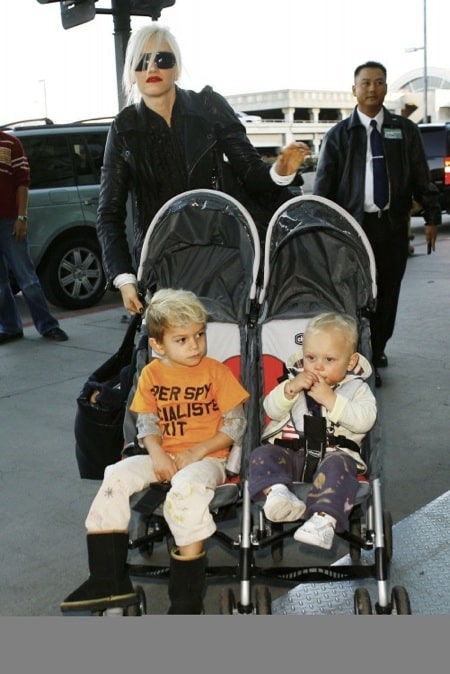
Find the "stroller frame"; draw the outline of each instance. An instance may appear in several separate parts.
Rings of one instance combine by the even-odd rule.
[[[182,287],[193,291],[202,300],[212,320],[208,325],[208,335],[231,329],[235,336],[239,331],[239,352],[240,366],[237,374],[247,389],[251,389],[253,374],[253,359],[247,351],[253,343],[251,336],[256,322],[257,278],[260,268],[260,248],[258,231],[248,211],[235,198],[215,190],[204,189],[188,191],[169,200],[155,216],[146,235],[138,275],[139,288],[142,295],[148,297],[159,287]],[[130,576],[164,581],[169,575],[169,564],[152,564],[153,545],[157,542],[165,542],[169,552],[172,546],[171,534],[163,517],[161,507],[141,516],[136,526],[136,536],[130,540],[129,550],[139,550],[148,564],[129,564]],[[242,504],[242,465],[239,459],[239,465],[234,466],[227,483],[217,486],[210,508],[216,523],[234,520]],[[208,579],[239,579],[242,563],[238,558],[235,564],[207,566],[206,575]],[[241,534],[229,534],[218,528],[211,538],[228,551],[241,554]],[[246,456],[254,444],[257,430],[249,426],[241,453]],[[127,419],[129,432],[124,453],[133,453],[136,444],[134,424]],[[220,345],[214,339],[209,341],[208,353],[225,362]],[[254,395],[245,405],[248,417],[254,415],[252,408],[257,402]],[[142,495],[137,493],[132,499],[132,510]],[[208,274],[205,259],[214,270]],[[209,249],[214,250],[215,258],[210,254]],[[185,249],[189,263],[184,259]]]
[[[361,227],[346,211],[322,197],[295,197],[282,205],[273,215],[267,231],[262,279],[259,274],[260,255],[257,232],[248,212],[232,197],[213,190],[193,190],[173,199],[158,213],[149,229],[144,248],[138,277],[147,293],[161,287],[182,287],[194,290],[217,317],[216,295],[208,296],[207,280],[194,275],[187,278],[167,267],[171,262],[160,257],[165,245],[162,241],[153,251],[151,238],[161,221],[180,218],[184,199],[189,208],[194,202],[205,214],[209,200],[223,202],[223,211],[245,221],[246,234],[241,241],[250,238],[253,255],[245,302],[241,303],[231,322],[238,323],[241,336],[241,372],[244,385],[250,388],[251,400],[246,412],[251,422],[244,445],[240,478],[218,487],[210,508],[217,523],[234,519],[241,510],[238,535],[229,535],[218,529],[211,537],[227,550],[239,554],[236,564],[208,566],[206,573],[208,580],[228,579],[239,582],[239,598],[229,586],[222,589],[220,597],[220,614],[271,614],[271,596],[267,583],[293,586],[310,582],[376,578],[378,595],[374,608],[376,614],[410,614],[409,596],[404,586],[389,587],[389,566],[392,555],[392,521],[389,511],[383,508],[381,470],[371,458],[369,479],[362,481],[358,500],[350,516],[349,531],[335,536],[349,544],[349,559],[332,563],[286,566],[282,564],[284,540],[300,525],[268,523],[259,504],[252,503],[248,491],[247,464],[251,449],[258,444],[264,423],[261,402],[264,395],[264,332],[267,325],[276,321],[305,321],[320,311],[339,310],[352,314],[358,320],[363,353],[371,360],[369,318],[376,302],[375,264],[372,251]],[[129,565],[130,576],[153,580],[165,580],[169,573],[169,564],[151,564],[154,543],[165,541],[170,550],[171,535],[160,510],[142,518],[136,537],[130,539],[130,550],[139,550],[150,563]],[[354,594],[354,614],[371,614],[373,610],[370,594],[365,587],[358,587]],[[296,279],[302,291],[296,295],[291,284],[280,282],[280,270],[286,262],[300,266]],[[314,267],[327,268],[332,279],[323,292],[316,285],[318,278],[312,274]],[[269,547],[274,564],[270,566],[258,564],[258,553]],[[304,499],[309,485],[298,484],[295,491]],[[342,261],[349,250],[351,273],[347,274]],[[361,561],[361,551],[373,553],[373,561],[369,563]],[[295,241],[306,237],[301,256],[295,249]],[[374,432],[365,441],[365,451],[370,454]],[[331,288],[337,277],[343,285],[335,291]],[[313,251],[304,270],[306,249]],[[206,228],[213,225],[213,221],[206,213]],[[324,250],[324,262],[318,262],[318,253]],[[312,276],[312,284],[304,288],[305,280]],[[219,320],[230,318],[219,311]],[[151,248],[153,260],[145,261]]]

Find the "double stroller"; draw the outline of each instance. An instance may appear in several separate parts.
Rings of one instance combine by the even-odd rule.
[[[153,219],[145,239],[138,274],[139,291],[149,299],[158,288],[170,287],[191,290],[200,298],[208,312],[208,354],[228,364],[251,395],[245,407],[248,424],[242,447],[233,447],[228,464],[228,481],[217,488],[210,507],[218,528],[211,539],[231,553],[232,563],[207,566],[207,580],[238,584],[238,594],[228,585],[221,588],[218,612],[224,614],[272,614],[271,585],[286,584],[292,587],[308,583],[376,579],[378,597],[374,603],[367,588],[360,585],[354,590],[353,607],[355,614],[411,613],[408,594],[404,586],[389,587],[389,565],[392,555],[392,519],[382,502],[381,465],[378,425],[366,436],[361,452],[369,470],[360,482],[356,503],[349,517],[349,530],[336,536],[348,554],[332,563],[325,561],[301,563],[300,552],[289,567],[283,561],[285,542],[293,534],[292,524],[267,522],[260,504],[252,503],[248,491],[248,465],[252,449],[259,445],[265,422],[262,400],[283,375],[283,363],[301,342],[308,319],[325,310],[349,313],[357,320],[359,331],[359,351],[371,361],[369,317],[376,303],[375,265],[372,250],[359,224],[345,211],[326,199],[307,196],[295,197],[283,204],[274,214],[268,226],[263,252],[256,227],[248,211],[236,200],[221,192],[207,189],[187,191],[166,203]],[[128,565],[130,576],[143,581],[164,581],[169,575],[168,552],[174,544],[161,510],[148,495],[157,485],[133,496]],[[127,410],[124,428],[125,443],[124,456],[136,451],[134,414]],[[143,322],[135,378],[151,356]],[[154,564],[156,543],[167,546],[162,563]],[[304,501],[311,484],[295,484],[297,495]],[[145,594],[139,585],[142,598],[141,613],[145,613]],[[374,387],[373,374],[368,384]],[[266,550],[272,558],[268,564]]]

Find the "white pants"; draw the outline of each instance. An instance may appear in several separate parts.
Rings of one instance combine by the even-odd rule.
[[[226,459],[206,458],[189,465],[179,471],[173,476],[170,489],[164,503],[164,516],[177,545],[183,546],[209,538],[217,529],[209,509],[209,505],[214,496],[215,488],[226,480],[225,465]],[[107,467],[102,484],[93,501],[85,522],[88,533],[111,531],[127,531],[131,515],[130,498],[133,494],[144,489],[152,482],[157,481],[153,469],[153,463],[149,456],[140,455],[127,458]]]

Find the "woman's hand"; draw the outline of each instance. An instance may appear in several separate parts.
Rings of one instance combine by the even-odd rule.
[[[281,176],[287,176],[296,173],[306,157],[311,155],[311,151],[308,145],[302,142],[293,142],[282,150],[276,161],[274,168],[277,174]]]
[[[120,287],[120,291],[124,307],[133,314],[142,313],[144,309],[143,305],[139,299],[135,285],[131,283],[127,283]]]

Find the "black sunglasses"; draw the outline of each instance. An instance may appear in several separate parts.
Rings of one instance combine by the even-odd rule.
[[[149,65],[153,55],[154,55],[154,59],[153,63],[160,69],[170,69],[174,67],[176,63],[175,55],[171,52],[163,51],[154,53],[151,52],[143,53],[134,70],[140,72],[148,70]]]

